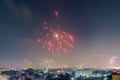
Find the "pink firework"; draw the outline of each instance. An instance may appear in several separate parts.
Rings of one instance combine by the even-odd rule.
[[[67,51],[71,49],[69,48],[73,48],[74,39],[72,35],[66,32],[59,29],[55,30],[57,29],[50,29],[47,27],[43,27],[46,33],[43,38],[38,38],[38,43],[42,43],[42,45],[43,43],[42,48],[47,48],[48,50],[49,51],[53,53],[63,52],[67,53],[65,52],[69,52]]]
[[[59,12],[58,11],[54,11],[54,14],[57,18],[59,16]]]

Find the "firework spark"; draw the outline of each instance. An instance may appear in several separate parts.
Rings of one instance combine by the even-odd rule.
[[[58,11],[54,11],[54,14],[57,18],[59,16],[59,12]]]
[[[38,43],[42,43],[42,45],[43,43],[42,48],[47,48],[48,50],[49,51],[53,53],[64,52],[64,53],[69,52],[67,51],[71,49],[69,48],[73,48],[73,45],[74,39],[72,35],[66,32],[59,29],[49,29],[48,27],[44,26],[43,29],[45,30],[46,34],[45,33],[44,37],[40,38],[38,38]]]

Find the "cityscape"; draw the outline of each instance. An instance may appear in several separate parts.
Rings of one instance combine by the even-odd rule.
[[[0,80],[120,80],[120,25],[120,1],[118,0],[1,0],[0,3]]]
[[[82,69],[74,68],[55,68],[51,69],[53,68],[49,69],[51,68],[36,69],[28,68],[29,69],[21,70],[17,70],[19,69],[13,70],[1,69],[1,73],[0,80],[112,80],[113,72],[111,69],[103,69],[87,68],[80,68]]]

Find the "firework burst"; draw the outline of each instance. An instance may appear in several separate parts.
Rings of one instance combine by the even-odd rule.
[[[42,28],[44,29],[46,33],[45,32],[44,37],[38,39],[38,43],[42,43],[42,45],[43,43],[42,48],[47,48],[48,50],[49,51],[53,53],[63,52],[66,53],[71,49],[69,48],[73,48],[73,45],[74,39],[72,35],[66,32],[59,29],[51,29],[45,26]],[[45,25],[48,23],[44,22],[44,26]]]

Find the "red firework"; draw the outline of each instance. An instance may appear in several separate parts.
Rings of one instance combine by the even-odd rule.
[[[57,18],[59,16],[59,12],[58,11],[54,11],[54,14]]]
[[[72,35],[66,32],[59,29],[55,30],[57,29],[50,29],[47,27],[43,27],[45,31],[46,32],[44,37],[42,38],[40,38],[38,39],[38,43],[42,43],[42,45],[43,43],[42,48],[47,48],[48,50],[49,51],[53,53],[64,52],[66,52],[64,53],[68,52],[69,49],[74,47],[73,46],[74,39]]]

